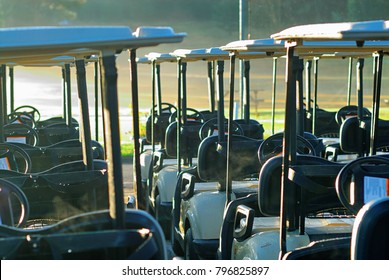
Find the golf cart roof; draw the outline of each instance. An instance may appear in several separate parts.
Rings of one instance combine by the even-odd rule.
[[[21,59],[17,59],[18,63],[17,63],[10,61],[6,58],[0,58],[0,63],[11,67],[18,66],[40,66],[44,67],[55,66],[61,66],[66,64],[70,64],[74,63],[75,59],[75,57],[71,56],[58,56],[53,58],[47,59],[42,59],[38,60],[34,59],[30,60],[28,58],[24,60],[20,58]]]
[[[140,63],[149,64],[154,61],[157,63],[168,62],[176,62],[177,60],[178,59],[174,56],[168,53],[150,52],[143,57],[141,58],[137,58],[137,62]]]
[[[306,54],[313,53],[322,54],[333,55],[337,53],[341,53],[345,54],[346,52],[350,53],[358,54],[367,53],[371,53],[379,51],[389,51],[389,41],[368,41],[364,42],[363,46],[359,46],[353,41],[300,41],[298,46],[296,48],[298,54]]]
[[[184,61],[200,61],[198,60],[210,61],[214,60],[223,59],[225,60],[229,58],[229,53],[225,51],[221,50],[221,48],[213,47],[214,48],[192,49],[178,49],[171,53],[171,55],[172,55],[183,60]]]
[[[274,53],[278,52],[285,53],[285,47],[283,42],[281,41],[277,41],[271,38],[267,38],[263,39],[243,40],[235,41],[231,42],[226,45],[221,47],[221,49],[225,51],[246,52],[261,52]]]
[[[154,46],[163,43],[170,43],[181,42],[186,33],[175,33],[171,27],[139,27],[134,33],[129,27],[121,26],[112,26],[108,27],[102,26],[91,26],[85,27],[75,26],[73,27],[34,27],[6,28],[0,29],[0,57],[6,56],[9,60],[14,62],[21,57],[51,57],[59,55],[66,55],[77,56],[84,52],[90,56],[91,52],[102,51],[121,51],[127,49],[134,49],[147,46]]]
[[[389,40],[389,20],[377,20],[375,21],[349,22],[337,23],[314,24],[291,27],[284,30],[271,36],[273,39],[280,40],[347,40],[354,41],[377,40]]]

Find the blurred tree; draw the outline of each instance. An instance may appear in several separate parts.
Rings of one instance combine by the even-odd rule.
[[[35,1],[27,0],[16,0],[10,1],[4,0],[0,0],[0,12],[1,20],[0,24],[3,26],[19,26],[32,25],[55,24],[55,25],[64,24],[77,18],[77,9],[81,6],[87,3],[88,0],[33,0]]]

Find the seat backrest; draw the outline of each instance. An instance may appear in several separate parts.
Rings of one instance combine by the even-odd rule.
[[[200,144],[199,131],[203,123],[199,121],[187,120],[185,124],[181,126],[180,146],[181,158],[187,159],[197,157],[197,151]],[[177,123],[178,122],[174,121],[167,127],[166,131],[165,140],[165,144],[166,154],[170,157],[177,157]]]
[[[359,153],[361,152],[366,153],[368,150],[369,140],[367,131],[371,131],[363,128],[360,125],[359,119],[356,117],[351,117],[344,120],[341,126],[340,131],[339,139],[340,143],[340,147],[343,152],[350,153]]]
[[[283,260],[350,260],[350,249],[351,237],[341,237],[339,238],[334,238],[323,240],[316,241],[312,242],[307,246],[303,247],[290,251],[284,255]]]
[[[315,135],[319,137],[332,137],[339,136],[339,131],[340,127],[338,123],[336,121],[336,112],[331,112],[318,108],[316,110],[315,131]],[[305,127],[310,127],[312,121],[313,113],[314,112],[306,112]]]
[[[70,128],[66,123],[57,122],[59,123],[53,123],[44,127],[41,127],[37,128],[37,131],[39,136],[39,140],[40,146],[46,146],[70,139],[79,139],[79,127],[77,124],[73,124]]]
[[[48,126],[52,124],[59,123],[66,123],[66,121],[63,117],[59,116],[55,117],[52,117],[48,119],[38,121],[37,123],[37,127],[42,128]],[[74,118],[71,119],[73,125],[78,127],[79,125],[78,121]]]
[[[15,176],[9,175],[7,179],[18,185],[24,192],[30,204],[30,218],[38,220],[46,219],[57,220],[69,217],[76,214],[103,209],[108,209],[108,188],[107,163],[102,160],[94,160],[94,170],[86,170],[85,165],[82,160],[59,165],[43,172],[31,174],[27,176]]]
[[[378,148],[385,147],[386,149],[385,151],[387,151],[387,148],[389,145],[389,121],[387,120],[380,120],[382,119],[378,120],[378,123],[376,135],[376,147]]]
[[[159,116],[155,115],[155,116],[154,139],[156,143],[161,143],[161,146],[164,147],[165,139],[165,134],[166,130],[170,123],[169,120],[171,113],[169,112],[162,112]],[[151,115],[147,118],[146,123],[146,138],[149,143],[153,142],[152,141],[152,132],[151,134],[152,128],[151,130],[152,122],[152,117]]]
[[[335,190],[335,183],[336,177],[343,165],[338,163],[332,162],[318,157],[306,155],[297,155],[297,165],[291,168],[295,172],[289,172],[289,180],[300,186],[304,195],[304,212],[308,214],[317,212],[325,209],[338,208],[342,207]],[[282,156],[277,156],[268,160],[262,167],[259,176],[258,201],[259,208],[262,214],[266,216],[279,216],[280,212],[281,190]]]
[[[204,123],[205,122],[211,119],[216,118],[217,118],[217,111],[213,111],[213,112],[209,110],[203,110],[199,112],[202,114],[202,115],[204,119]]]
[[[363,207],[357,214],[354,225],[352,234],[351,251],[351,258],[355,260],[389,260],[389,197],[383,198],[371,201],[365,205]]]
[[[248,123],[243,119],[235,119],[234,121],[239,124],[242,129],[243,129],[244,135],[245,136],[250,138],[259,139],[263,139],[263,135],[264,131],[263,125],[261,124],[257,121],[256,120],[250,119]]]
[[[370,136],[371,118],[366,117],[363,121],[363,124],[361,125],[357,117],[350,117],[343,122],[341,126],[340,133],[340,143],[341,149],[345,152],[353,153],[357,153],[361,151],[367,154],[369,150],[370,146]],[[389,145],[389,121],[385,120],[379,119],[377,124],[376,137],[376,147],[379,148],[385,147],[387,152],[387,148]]]
[[[198,151],[198,174],[200,179],[206,181],[224,181],[226,177],[227,149],[227,142],[218,143],[218,136],[210,136],[201,141]],[[257,156],[257,152],[262,140],[258,140],[239,135],[232,135],[230,159],[231,167],[230,166],[231,176],[234,180],[240,180],[254,174],[258,174],[260,169],[260,164]]]

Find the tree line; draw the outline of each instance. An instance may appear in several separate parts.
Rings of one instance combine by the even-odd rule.
[[[238,30],[239,22],[239,0],[220,0],[216,1],[204,0],[69,0],[0,0],[0,23],[2,27],[31,25],[56,25],[67,24],[74,25],[97,24],[157,24],[163,23],[173,26],[179,26],[184,22],[206,22],[224,30]],[[295,25],[313,23],[383,19],[389,19],[389,1],[385,0],[291,0],[246,0],[247,4],[247,28],[253,37],[262,36]]]

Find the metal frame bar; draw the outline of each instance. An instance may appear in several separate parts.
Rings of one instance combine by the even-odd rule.
[[[9,71],[10,89],[10,112],[12,113],[14,110],[14,68],[13,66],[9,66]]]
[[[138,80],[138,75],[136,59],[136,49],[132,49],[130,52],[130,67],[132,100],[133,124],[134,150],[134,161],[133,165],[134,171],[134,185],[137,190],[142,188],[141,175],[140,152],[140,142],[139,121],[140,123],[139,114],[139,103]],[[114,186],[119,189],[123,190],[123,178],[121,177],[121,181],[119,186]],[[121,166],[121,154],[117,156],[120,157],[120,164],[118,159],[116,166]],[[123,202],[123,195],[122,197],[119,203]],[[119,138],[120,131],[117,132]],[[120,204],[121,209],[124,207]],[[116,126],[119,127],[119,125]]]
[[[5,103],[4,103],[6,95],[6,89],[5,82],[6,84],[5,77],[6,77],[4,72],[5,70],[5,65],[1,65],[0,68],[0,107],[1,111],[0,118],[0,143],[4,143],[5,141],[4,129],[4,125],[6,124],[4,116],[4,113]]]
[[[232,189],[231,166],[231,162],[230,155],[231,151],[232,131],[232,126],[234,110],[234,103],[235,73],[236,57],[236,53],[232,53],[230,56],[230,86],[229,99],[230,97],[229,106],[228,131],[227,145],[227,149],[226,178],[225,188],[226,194],[226,201],[225,208],[226,210],[228,205],[232,198]],[[220,128],[219,131],[220,133]]]
[[[94,106],[95,122],[95,138],[97,142],[99,139],[99,76],[98,61],[95,61],[94,64],[94,91],[95,95],[94,102],[95,108]]]
[[[296,129],[296,101],[297,95],[295,70],[294,63],[295,59],[294,54],[294,45],[287,45],[287,56],[286,83],[286,90],[285,125],[283,141],[283,159],[281,179],[281,192],[280,215],[280,252],[279,256],[280,260],[287,251],[286,241],[287,223],[287,219],[289,223],[288,228],[291,230],[296,229],[296,221],[290,218],[295,210],[293,206],[290,202],[295,200],[295,189],[293,183],[289,180],[288,175],[290,167],[294,165],[296,161],[296,148],[297,134],[295,133]]]
[[[317,58],[315,58],[313,62],[314,74],[314,87],[313,106],[313,110],[312,121],[313,119],[312,126],[312,133],[315,134],[316,132],[316,127],[317,113],[318,87],[318,83],[319,59]]]
[[[86,75],[85,62],[82,58],[78,60],[76,60],[77,78],[78,96],[80,108],[80,124],[82,129],[81,138],[82,147],[83,153],[83,161],[85,165],[87,170],[93,170],[94,168],[93,157],[93,153],[91,143],[91,129],[89,115],[88,99],[87,90]]]
[[[349,59],[348,76],[348,80],[347,97],[347,105],[348,107],[351,103],[351,99],[352,83],[352,77],[353,61],[353,57],[350,57]]]
[[[215,110],[215,90],[214,71],[214,61],[209,61],[207,62],[208,78],[208,86],[209,104],[209,108],[210,112],[214,112]]]
[[[243,101],[243,114],[244,120],[248,126],[250,119],[250,60],[245,60],[244,63],[244,67],[243,86],[244,90]]]
[[[373,100],[372,108],[373,108],[371,123],[370,140],[370,148],[369,155],[376,155],[376,132],[378,127],[379,113],[381,93],[382,70],[383,66],[383,54],[384,53],[380,52],[374,56],[374,64],[373,73],[374,77]]]
[[[224,85],[223,81],[224,67],[224,61],[218,59],[217,64],[216,72],[217,74],[217,84],[218,106],[217,112],[218,128],[218,141],[221,142],[225,142],[225,128],[224,121],[225,123],[224,108]]]
[[[312,109],[311,102],[312,97],[311,94],[312,94],[311,89],[311,80],[312,60],[307,60],[305,63],[305,79],[306,99],[305,105],[306,113],[307,111],[310,115]],[[307,127],[305,127],[305,130],[311,132],[313,131],[312,124],[313,122],[312,117],[314,116],[311,116],[309,123],[304,122],[307,124]],[[305,120],[306,120],[305,116],[304,119]]]
[[[71,90],[72,92],[71,85],[71,71],[70,66],[69,64],[65,64],[64,69],[65,86],[63,102],[64,110],[64,116],[66,123],[68,127],[72,127],[72,101]]]
[[[277,77],[277,66],[278,58],[273,58],[273,68],[272,87],[272,104],[271,123],[271,133],[274,134],[275,132],[275,111],[276,95]]]

